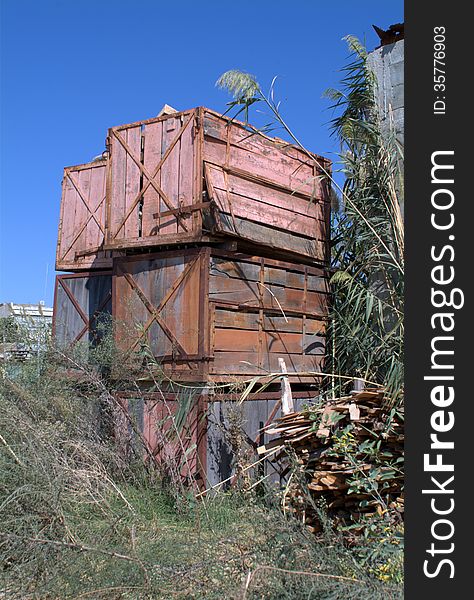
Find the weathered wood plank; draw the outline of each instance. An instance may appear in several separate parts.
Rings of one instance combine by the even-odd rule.
[[[127,210],[125,193],[126,183],[126,167],[127,157],[125,149],[115,136],[111,136],[110,140],[111,146],[110,154],[111,166],[111,188],[108,194],[108,200],[111,204],[109,212],[110,217],[108,242],[124,238],[123,226],[119,231],[119,227]],[[116,134],[122,136],[126,141],[126,131]]]
[[[266,331],[262,332],[237,329],[223,329],[217,328],[214,335],[215,351],[239,352],[250,352],[254,351],[258,344],[260,339],[262,339],[264,353],[277,353],[281,355],[290,354],[324,354],[325,342],[325,338],[318,335],[306,335],[303,342],[303,332],[293,333],[278,331]]]
[[[178,208],[179,176],[180,140],[173,148],[161,168],[161,187],[174,208]],[[171,117],[163,122],[163,130],[161,152],[163,156],[182,126],[179,118]],[[160,225],[160,234],[177,233],[183,229],[177,225],[176,216],[170,215],[163,218]],[[161,198],[160,207],[160,212],[167,211],[168,207],[165,202]]]
[[[148,171],[152,174],[154,173],[162,155],[162,130],[163,126],[162,121],[157,121],[146,125],[143,130],[144,144],[144,163]],[[159,195],[153,186],[149,186],[143,196],[142,233],[143,237],[154,236],[159,233],[160,221],[153,216],[160,211],[160,200]],[[156,179],[160,185],[160,173],[157,173]]]
[[[102,230],[97,224],[94,218],[90,219],[87,226],[87,231],[88,249],[102,246],[104,241],[105,225],[105,210],[106,206],[105,202],[106,186],[106,169],[105,166],[101,169],[91,169],[91,178],[89,202],[90,210],[96,217],[102,226]]]
[[[247,303],[253,306],[258,306],[260,294],[258,283],[235,278],[228,278],[220,276],[211,276],[209,282],[209,297],[211,301],[222,301],[232,303]]]
[[[215,311],[214,324],[215,328],[241,330],[258,331],[259,321],[260,320],[259,313],[244,312],[240,312],[236,310],[230,310],[219,307]],[[286,332],[303,333],[303,318],[299,317],[287,317],[271,315],[264,315],[263,320],[263,330],[271,332]],[[324,335],[326,328],[326,323],[322,320],[306,318],[305,327],[306,335],[309,340],[313,335],[317,336]]]
[[[211,276],[209,292],[211,301],[218,301],[239,304],[246,304],[256,307],[260,306],[260,292],[263,287],[263,305],[271,307],[284,313],[285,309],[294,311],[309,312],[315,315],[327,315],[327,297],[320,293],[301,290],[268,284],[261,286],[256,282],[222,277],[215,277]],[[306,309],[304,303],[306,297]]]
[[[268,331],[291,332],[303,332],[303,319],[298,317],[292,317],[274,316],[276,315],[269,316],[265,315],[264,318],[264,330]],[[314,334],[319,335],[325,332],[326,328],[325,320],[311,319],[307,317],[305,326],[307,334]]]
[[[312,238],[316,239],[320,239],[323,232],[324,224],[322,221],[298,214],[294,212],[258,202],[252,199],[219,189],[215,187],[215,194],[213,198],[221,212],[231,214],[233,210],[234,215],[257,223],[264,223],[268,226]]]
[[[212,256],[210,270],[212,276],[218,276],[242,279],[255,282],[260,281],[260,259],[256,258],[245,260],[221,258],[217,256]],[[290,263],[280,263],[281,266],[271,266],[274,262],[266,259],[264,270],[264,284],[270,283],[299,289],[304,289],[305,279],[304,267],[299,267]],[[313,291],[328,292],[329,288],[327,277],[312,275],[307,275],[307,287],[309,291]]]
[[[225,234],[229,234],[269,247],[311,257],[323,264],[326,259],[326,255],[324,244],[320,241],[302,237],[249,221],[236,217],[234,220],[230,214],[219,213],[216,223],[216,231]]]
[[[248,178],[241,174],[229,172],[227,176],[228,185],[226,185],[223,168],[212,164],[206,164],[206,167],[212,180],[212,184],[215,189],[232,192],[237,198],[246,198],[253,202],[285,211],[289,211],[301,217],[309,218],[324,221],[324,212],[326,208],[325,204],[316,198],[312,198],[309,196],[304,196],[279,189],[255,177]]]
[[[326,269],[318,266],[311,266],[302,264],[298,261],[280,260],[266,256],[263,258],[265,266],[284,269],[291,271],[291,272],[304,273],[317,277],[327,277]],[[262,255],[252,254],[247,254],[243,252],[231,252],[227,250],[217,249],[213,251],[213,256],[234,261],[249,263],[255,263],[259,264],[262,259]]]
[[[259,313],[244,313],[236,311],[220,309],[216,307],[214,321],[214,326],[217,328],[229,328],[258,331]]]
[[[215,351],[226,351],[251,352],[255,350],[261,337],[263,341],[263,351],[266,353],[278,353],[303,354],[303,346],[302,333],[293,333],[273,331],[265,331],[261,333],[254,331],[231,329],[216,329],[215,334]]]
[[[242,132],[241,128],[231,125],[231,139],[230,166],[260,175],[314,197],[318,197],[319,180],[313,177],[313,168],[309,161],[305,161],[295,158],[285,151],[284,146],[278,147],[275,143],[260,136]],[[227,126],[219,119],[213,116],[206,115],[204,128],[205,134],[205,159],[224,166],[226,157],[223,153],[223,145],[227,135]]]
[[[257,364],[255,352],[239,352],[215,351],[214,358],[210,363],[210,374],[222,376],[235,375],[265,375],[266,371],[279,372],[278,357],[282,354],[274,353],[269,353],[264,356],[265,360],[261,370]],[[322,365],[323,356],[317,355],[285,354],[285,359],[290,377],[298,372],[319,371]]]
[[[178,194],[178,201],[180,206],[188,206],[203,200],[199,198],[194,199],[194,180],[196,176],[195,167],[194,154],[197,150],[195,139],[193,121],[186,128],[180,138],[179,161]],[[194,224],[192,218],[186,221],[190,228],[194,229]],[[181,126],[183,126],[184,117],[180,117]]]
[[[82,197],[77,198],[77,202],[73,230],[74,232],[78,232],[82,230],[74,245],[77,248],[85,249],[96,245],[92,243],[88,244],[88,232],[86,224],[91,214],[91,169],[84,169],[73,174],[74,178],[77,183],[79,188],[82,193]]]
[[[261,268],[259,263],[242,261],[238,260],[224,259],[217,257],[211,257],[210,270],[211,276],[218,277],[243,279],[255,282],[259,281]]]
[[[136,160],[126,153],[125,182],[125,195],[124,201],[127,212],[136,197],[140,189],[140,171],[136,163],[137,159],[140,163],[141,149],[141,131],[140,127],[132,127],[121,133],[126,139],[127,145],[131,150]],[[133,210],[128,218],[122,229],[124,239],[134,239],[139,237],[139,206],[137,205]]]
[[[315,162],[319,165],[323,166],[327,169],[331,169],[331,161],[314,153],[308,153],[293,144],[279,138],[272,138],[261,133],[247,124],[227,116],[222,115],[209,109],[205,109],[204,120],[204,130],[208,136],[224,140],[227,134],[226,128],[232,127],[231,138],[232,142],[241,144],[242,142],[250,144],[255,143],[261,146],[279,150],[296,159],[305,164]]]
[[[111,266],[110,253],[105,253],[100,250],[104,240],[105,214],[104,192],[106,169],[106,161],[98,163],[90,163],[76,167],[69,167],[64,170],[61,204],[61,214],[58,233],[58,241],[56,257],[56,270],[83,270],[91,268],[106,268]]]

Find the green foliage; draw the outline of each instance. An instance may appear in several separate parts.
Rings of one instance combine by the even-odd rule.
[[[333,121],[333,130],[341,144],[342,171],[345,176],[341,210],[333,214],[332,259],[335,272],[331,280],[334,290],[333,316],[330,337],[333,343],[332,370],[340,374],[354,373],[363,378],[385,385],[395,404],[401,399],[403,386],[403,295],[404,291],[403,224],[400,211],[402,180],[399,149],[391,136],[383,137],[380,131],[375,100],[375,79],[367,64],[367,53],[356,38],[348,37],[347,42],[352,53],[350,62],[343,70],[342,91],[328,91],[328,95],[334,102],[334,109],[340,113]]]
[[[228,103],[229,110],[235,107],[241,107],[233,117],[234,119],[244,110],[245,120],[248,123],[248,117],[249,107],[253,104],[262,100],[262,95],[259,84],[253,75],[237,70],[229,70],[221,75],[217,81],[216,86],[227,91],[233,96],[234,100]]]
[[[373,439],[367,439],[361,442],[352,433],[353,425],[347,425],[343,429],[336,431],[332,437],[332,445],[327,455],[339,458],[343,457],[354,469],[352,477],[348,481],[349,485],[348,494],[358,494],[366,492],[372,495],[376,502],[386,510],[388,506],[382,498],[389,489],[395,478],[403,479],[403,457],[393,455],[389,450],[383,447],[383,438],[385,432],[376,434],[372,432]],[[363,464],[370,464],[370,470],[363,470],[358,467]]]
[[[401,587],[392,580],[383,581],[377,574],[382,558],[364,564],[365,556],[347,548],[329,525],[319,539],[308,533],[301,524],[282,514],[273,495],[259,496],[234,492],[201,499],[169,489],[155,471],[146,466],[142,450],[132,458],[100,424],[104,417],[104,402],[110,402],[108,372],[121,357],[104,336],[102,348],[99,343],[84,355],[50,350],[41,359],[24,362],[14,380],[4,377],[0,384],[0,558],[2,562],[2,590],[7,598],[112,598],[135,599],[199,598],[296,599],[301,598],[340,599],[368,597],[381,600],[388,594],[397,599],[402,597]],[[183,411],[190,400],[186,396]]]
[[[15,320],[12,316],[6,317],[0,317],[0,342],[9,343],[14,343],[20,341],[21,337],[20,332],[18,325]]]

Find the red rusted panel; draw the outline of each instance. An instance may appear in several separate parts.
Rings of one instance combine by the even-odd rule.
[[[67,168],[64,169],[56,261],[56,270],[79,270],[107,268],[112,267],[112,255],[110,251],[104,251],[102,247],[105,233],[106,193],[106,182],[107,164],[105,160]]]
[[[259,223],[265,223],[270,226],[302,235],[311,238],[321,235],[324,207],[321,201],[308,202],[306,198],[287,192],[260,182],[246,179],[244,175],[228,172],[216,165],[206,164],[206,176],[214,191],[214,198],[221,212],[238,216]]]
[[[122,449],[133,447],[135,451],[141,452],[146,461],[153,461],[161,471],[174,478],[179,477],[185,485],[205,490],[232,476],[233,458],[228,437],[233,424],[229,419],[230,413],[239,414],[250,451],[269,439],[260,430],[280,414],[281,394],[279,390],[251,393],[244,403],[238,403],[242,393],[218,393],[211,396],[197,388],[183,387],[180,392],[153,392],[131,395],[124,392],[116,396],[118,413],[116,420],[116,437],[121,443]],[[314,390],[294,390],[293,395],[296,410],[316,395]]]
[[[210,266],[209,297],[214,312],[211,326],[212,348],[212,359],[209,363],[209,378],[215,381],[224,381],[231,376],[263,375],[267,371],[279,371],[278,358],[283,357],[289,372],[321,371],[325,348],[325,326],[328,306],[327,279],[323,271],[288,262],[283,262],[265,258],[216,252],[212,254]],[[312,379],[304,378],[304,382],[309,383]]]
[[[204,160],[219,165],[224,166],[237,172],[252,173],[257,178],[261,178],[310,197],[322,198],[321,180],[313,167],[313,160],[290,144],[263,136],[255,132],[251,132],[246,128],[234,122],[232,126],[228,126],[227,121],[215,112],[206,110],[204,125],[205,142],[204,149]]]
[[[65,169],[56,265],[57,269],[70,270],[111,268],[111,251],[196,242],[218,241],[231,236],[257,246],[271,248],[285,255],[327,263],[330,207],[327,180],[323,177],[331,168],[328,160],[306,153],[280,140],[268,138],[237,122],[204,108],[200,108],[109,129],[108,159]]]
[[[101,271],[75,274],[60,275],[56,277],[53,316],[53,338],[58,346],[62,348],[68,348],[78,343],[95,344],[104,332],[99,324],[105,325],[104,320],[112,313],[112,300],[111,296],[112,276],[111,271]]]
[[[149,398],[145,400],[144,408],[143,431],[149,445],[149,449],[155,460],[163,469],[180,473],[182,477],[190,477],[195,478],[199,470],[198,456],[199,432],[199,394],[188,403],[188,398],[186,394],[182,394],[181,400],[177,393],[173,398],[167,397]]]
[[[199,317],[202,310],[200,294],[200,282],[201,274],[200,263],[203,252],[183,250],[116,260],[114,267],[113,295],[114,299],[114,315],[118,341],[122,348],[131,351],[139,350],[142,346],[147,345],[163,366],[183,377],[198,380],[201,375],[198,371],[200,366],[199,343]]]
[[[138,394],[122,392],[115,396],[117,403],[117,412],[115,420],[115,435],[123,450],[139,451],[147,462],[152,461],[160,468],[161,472],[173,478],[180,477],[191,486],[197,485],[201,489],[205,489],[206,439],[207,435],[206,418],[206,400],[199,390],[189,390],[183,389],[180,393],[160,392]]]

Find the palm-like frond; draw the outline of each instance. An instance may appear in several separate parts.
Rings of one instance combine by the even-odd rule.
[[[335,380],[344,381],[347,374],[358,374],[365,379],[386,385],[395,403],[402,397],[403,379],[403,296],[404,252],[403,223],[400,206],[402,202],[403,187],[401,150],[392,136],[382,137],[379,126],[375,96],[376,80],[367,63],[367,52],[357,38],[349,35],[346,39],[351,53],[349,64],[344,67],[340,90],[328,90],[325,95],[333,101],[333,107],[339,114],[332,122],[333,131],[341,143],[341,171],[346,178],[342,189],[323,167],[319,166],[333,185],[332,250],[332,265],[336,272],[332,278],[334,297],[329,335],[332,345],[331,357],[326,369],[338,376]],[[284,120],[280,111],[280,104],[274,100],[274,79],[268,96],[264,95],[254,76],[236,70],[225,72],[216,83],[235,97],[230,107],[241,106],[247,112],[252,102],[263,101],[273,114],[275,121],[307,155],[309,160],[313,158]]]
[[[248,111],[250,106],[256,102],[261,101],[262,95],[259,84],[254,76],[248,73],[238,70],[229,70],[221,75],[217,81],[216,86],[227,91],[233,96],[234,100],[228,103],[229,110],[237,106],[241,106],[239,110],[233,118],[235,118],[243,111],[245,114],[245,121],[248,122]]]
[[[252,75],[239,70],[229,70],[221,75],[215,84],[221,88],[226,90],[234,97],[234,101],[242,102],[251,100],[256,98],[260,92],[260,88],[255,76]]]
[[[332,121],[333,131],[341,143],[342,171],[346,178],[344,186],[344,205],[341,211],[333,215],[333,267],[337,270],[331,280],[335,291],[331,331],[333,343],[332,368],[336,373],[358,372],[362,376],[385,384],[396,401],[401,395],[403,384],[403,224],[400,207],[403,184],[400,168],[400,152],[392,138],[381,136],[375,99],[376,81],[367,64],[367,53],[355,37],[347,39],[352,54],[350,63],[343,69],[342,92],[331,90],[328,96],[334,100],[334,107],[340,114]]]

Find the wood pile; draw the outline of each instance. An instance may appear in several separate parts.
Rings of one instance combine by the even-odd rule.
[[[400,519],[403,512],[403,451],[404,431],[402,410],[391,410],[389,400],[382,389],[370,388],[296,412],[285,415],[275,421],[266,428],[266,434],[277,437],[257,449],[260,456],[272,452],[271,461],[286,462],[286,474],[291,472],[284,495],[286,509],[299,515],[311,527],[318,529],[318,520],[315,507],[322,504],[328,509],[330,515],[345,523],[359,521],[364,514],[392,512],[396,519]],[[291,469],[295,462],[299,468]]]

